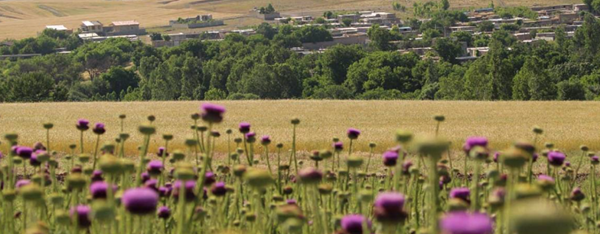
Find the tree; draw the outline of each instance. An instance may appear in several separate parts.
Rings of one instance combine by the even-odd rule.
[[[557,84],[558,96],[558,100],[585,100],[585,93],[583,85],[577,80],[569,80],[567,81],[562,81]]]
[[[257,28],[257,33],[262,35],[266,38],[270,40],[277,34],[277,31],[269,24],[265,22],[263,23],[261,23]]]
[[[353,20],[348,18],[344,18],[343,20],[342,18],[342,24],[347,27],[350,27],[353,21]]]
[[[422,34],[423,39],[426,40],[430,40],[434,38],[441,37],[442,35],[442,34],[439,30],[430,28],[430,29],[425,30]]]
[[[5,89],[7,101],[16,102],[34,102],[49,101],[54,90],[54,80],[47,74],[38,72],[21,75],[23,76],[9,76],[7,80],[3,82]]]
[[[310,25],[312,26],[306,26],[294,31],[293,34],[296,38],[303,43],[314,43],[326,41],[332,41],[333,39],[329,31],[324,28],[325,27],[314,26]]]
[[[469,32],[463,31],[459,31],[457,32],[453,32],[451,35],[451,37],[456,38],[457,41],[464,42],[468,45],[466,46],[473,46],[473,38],[471,33]]]
[[[323,13],[323,17],[327,19],[328,19],[334,18],[334,13],[331,11],[327,11]]]
[[[456,58],[464,53],[462,49],[461,45],[447,38],[440,38],[436,40],[433,46],[433,48],[443,60],[444,60],[451,63],[456,63]]]
[[[361,60],[366,54],[364,50],[360,46],[356,45],[352,46],[341,45],[337,45],[332,47],[327,50],[318,58],[317,62],[317,66],[319,69],[319,73],[323,75],[327,80],[335,84],[342,84],[346,80],[348,68],[356,62]]]
[[[381,28],[380,27],[379,25],[375,24],[367,31],[367,36],[368,34],[370,41],[371,39],[371,46],[378,50],[386,51],[394,48],[390,43],[392,36],[389,30]]]
[[[109,92],[113,92],[119,93],[127,90],[131,87],[132,88],[137,88],[140,80],[136,73],[132,70],[128,70],[119,66],[109,68],[108,72],[101,75],[100,79],[107,81],[110,86]]]
[[[483,21],[477,25],[478,30],[482,32],[489,32],[493,30],[494,30],[495,26],[494,25],[491,21]]]
[[[443,10],[448,10],[450,6],[450,4],[448,0],[440,0],[440,8]]]

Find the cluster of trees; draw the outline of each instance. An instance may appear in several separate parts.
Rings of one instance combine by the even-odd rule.
[[[259,13],[262,14],[271,14],[276,12],[275,8],[273,7],[271,3],[269,3],[267,7],[262,7],[259,9]]]
[[[31,59],[12,61],[6,60],[0,61],[0,101],[11,102],[120,100],[124,101],[147,100],[291,99],[418,99],[474,100],[600,100],[600,38],[600,23],[591,13],[585,16],[583,25],[576,32],[573,38],[568,38],[562,26],[557,29],[555,42],[540,41],[521,43],[510,33],[502,29],[493,31],[490,36],[456,32],[444,37],[444,26],[461,20],[463,16],[452,11],[432,12],[432,20],[421,24],[413,22],[426,35],[422,41],[399,35],[397,28],[387,30],[374,26],[367,32],[372,42],[368,47],[337,45],[323,52],[302,56],[290,49],[306,43],[331,40],[331,36],[325,28],[312,26],[298,28],[288,25],[275,28],[265,23],[257,27],[257,34],[247,37],[232,33],[222,41],[191,40],[172,48],[153,48],[140,42],[133,42],[123,39],[112,39],[99,43],[77,43],[71,54],[49,54]],[[488,53],[471,62],[461,63],[455,59],[463,53],[460,42],[473,46],[489,46]],[[399,53],[397,48],[428,44],[437,51],[421,57],[413,53]],[[28,48],[49,36],[45,33],[38,37],[20,40],[7,50],[20,52]],[[70,35],[53,37],[56,43],[68,43]]]

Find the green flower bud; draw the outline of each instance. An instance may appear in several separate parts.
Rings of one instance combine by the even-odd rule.
[[[58,224],[63,225],[69,225],[71,220],[68,212],[63,210],[57,210],[55,214],[55,220]]]
[[[78,155],[78,158],[79,162],[80,162],[84,164],[90,161],[90,157],[91,158],[89,154],[82,154]]]
[[[43,127],[48,130],[52,129],[54,125],[52,124],[54,123],[45,123],[44,122]]]
[[[87,183],[86,179],[82,174],[78,173],[73,173],[75,174],[71,174],[66,177],[66,184],[68,189],[73,190],[79,190],[85,188]]]
[[[7,190],[2,191],[3,200],[6,201],[10,202],[15,200],[16,196],[17,196],[17,192],[14,190],[9,189]]]
[[[407,131],[403,130],[398,130],[396,133],[396,140],[401,143],[407,143],[411,141],[413,137],[413,136],[412,132]]]
[[[510,219],[511,228],[510,233],[531,234],[538,233],[551,234],[559,234],[570,233],[576,225],[575,220],[571,215],[571,212],[562,209],[552,202],[545,199],[537,198],[532,198],[528,199],[525,199],[514,202],[509,210],[510,212],[506,218]]]
[[[123,170],[127,172],[131,172],[135,171],[135,163],[129,159],[125,158],[121,158],[123,159],[120,159],[120,165]]]
[[[535,134],[539,134],[537,135],[543,134],[543,129],[537,126],[534,126],[532,130]]]
[[[12,158],[14,164],[19,165],[23,162],[22,159],[22,158],[16,156]]]
[[[10,142],[16,142],[18,138],[18,134],[16,133],[6,133],[4,136],[4,138]]]
[[[110,174],[116,174],[122,172],[123,166],[122,168],[121,162],[118,158],[111,154],[104,154],[99,160],[99,166],[101,170],[105,173]]]
[[[273,179],[269,172],[265,170],[261,169],[251,168],[252,169],[248,169],[244,175],[244,177],[246,181],[251,187],[258,188],[263,188],[273,183]]]
[[[150,135],[155,134],[156,130],[156,128],[152,125],[149,123],[142,123],[138,128],[139,132],[145,135]]]
[[[449,199],[447,204],[448,210],[449,211],[451,212],[456,211],[464,211],[468,210],[469,206],[464,200],[457,198],[453,198]]]
[[[440,114],[436,114],[435,116],[434,114],[434,120],[440,122],[446,121],[445,120],[445,116]]]
[[[113,206],[108,205],[104,200],[95,200],[92,205],[92,217],[100,221],[108,221],[113,220],[116,214],[115,209],[115,207]]]
[[[172,155],[172,158],[178,161],[185,159],[185,154],[180,150],[174,150],[171,155]]]
[[[331,194],[332,190],[333,190],[333,186],[330,184],[320,184],[318,187],[318,189],[319,193],[323,195],[327,195]]]
[[[19,188],[19,193],[23,198],[24,199],[28,201],[37,201],[43,199],[43,195],[44,193],[42,189],[38,185],[34,184],[29,184]]]
[[[198,143],[198,142],[195,138],[190,136],[191,137],[186,138],[184,142],[184,144],[188,147],[193,147],[197,145]]]
[[[57,193],[53,193],[48,196],[48,200],[51,201],[49,202],[55,206],[59,206],[59,207],[63,205],[65,200],[63,196]]]
[[[186,162],[181,162],[176,165],[175,173],[175,177],[180,180],[186,181],[189,180],[193,180],[195,174],[192,165]]]
[[[243,176],[246,171],[246,166],[244,165],[235,165],[233,168],[234,175],[238,177],[239,177]]]
[[[111,142],[105,142],[102,147],[102,150],[106,152],[114,152],[115,148],[115,145]]]
[[[519,168],[523,166],[528,160],[526,153],[519,149],[513,147],[503,152],[502,152],[500,157],[505,165],[508,167],[513,168]]]
[[[297,118],[295,118],[291,120],[291,124],[296,125],[298,125],[300,122],[301,121]]]
[[[357,156],[351,156],[347,158],[347,163],[348,167],[353,168],[357,168],[361,166],[363,164],[364,160],[361,158]]]

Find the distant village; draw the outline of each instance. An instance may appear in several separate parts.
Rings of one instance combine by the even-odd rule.
[[[255,9],[257,17],[273,24],[292,24],[298,27],[310,25],[326,25],[334,40],[315,43],[303,43],[302,47],[292,48],[296,53],[303,54],[320,53],[329,47],[340,44],[345,45],[368,45],[369,39],[367,32],[371,26],[377,24],[381,27],[390,30],[395,26],[401,34],[410,36],[416,40],[421,40],[423,33],[409,27],[394,13],[387,12],[361,11],[353,13],[341,14],[317,23],[315,18],[311,16],[283,16],[278,12],[259,12]],[[518,17],[502,17],[496,14],[493,8],[484,8],[472,10],[464,13],[468,16],[468,22],[459,22],[445,29],[444,34],[448,36],[453,32],[465,31],[474,34],[491,34],[491,32],[479,32],[478,25],[491,22],[494,28],[498,29],[504,24],[520,24],[519,28],[511,32],[518,40],[526,43],[538,40],[553,41],[555,36],[554,29],[563,24],[568,37],[572,37],[576,29],[582,25],[581,11],[589,11],[587,4],[566,4],[564,5],[531,7],[531,10],[538,14],[538,18],[534,19]],[[148,36],[149,40],[143,40],[155,47],[167,47],[180,45],[184,41],[193,39],[214,40],[223,40],[227,34],[235,33],[247,36],[257,34],[254,28],[231,30],[223,30],[171,33],[157,37],[147,33],[145,29],[141,27],[139,22],[132,20],[127,21],[115,21],[107,24],[97,21],[83,21],[78,29],[70,29],[62,25],[49,25],[45,28],[72,33],[76,33],[83,41],[100,42],[110,38],[125,38],[134,41]],[[193,29],[225,25],[223,20],[213,19],[212,15],[200,15],[190,18],[180,18],[169,21],[169,26],[174,29]],[[468,47],[463,43],[464,55],[458,59],[467,61],[487,53],[488,47]],[[433,48],[427,47],[399,49],[400,52],[414,52],[419,55],[423,55]],[[430,19],[420,19],[422,23]]]

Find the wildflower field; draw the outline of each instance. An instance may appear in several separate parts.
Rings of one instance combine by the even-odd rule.
[[[462,102],[310,101],[246,101],[239,102],[70,103],[6,104],[0,105],[0,123],[2,127],[1,164],[0,233],[48,234],[53,233],[86,234],[282,233],[395,234],[421,233],[438,234],[550,234],[599,233],[599,209],[596,175],[600,161],[595,154],[598,146],[597,111],[600,105],[590,102]]]

